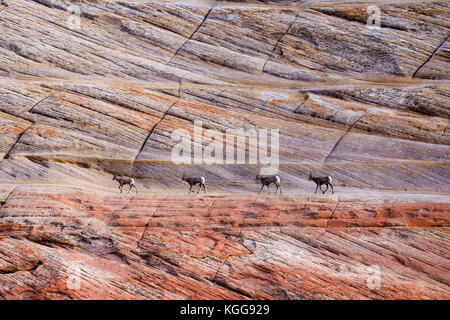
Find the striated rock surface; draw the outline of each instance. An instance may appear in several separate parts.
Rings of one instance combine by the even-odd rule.
[[[450,299],[449,215],[450,203],[450,61],[449,56],[450,6],[447,1],[161,1],[139,1],[6,0],[8,7],[0,5],[0,296],[5,299],[353,299]],[[283,196],[254,195],[260,189],[253,179],[261,166],[252,164],[173,164],[171,154],[177,142],[170,138],[174,130],[183,129],[193,135],[195,121],[200,121],[205,130],[251,129],[279,129],[279,167]],[[208,195],[187,196],[187,184],[180,180],[184,172],[206,176]],[[333,176],[335,195],[312,195],[315,185],[307,180],[309,172]],[[119,194],[112,176],[116,172],[134,177],[139,193]],[[380,11],[380,28],[367,28],[368,7],[376,4]],[[73,274],[80,272],[80,288],[73,288]],[[380,286],[368,283],[379,273]]]
[[[345,198],[313,196],[256,197],[252,195],[234,196],[129,195],[119,196],[108,193],[89,195],[84,189],[21,187],[14,190],[0,211],[1,258],[0,262],[1,292],[2,298],[71,299],[99,298],[104,299],[247,299],[449,299],[448,204],[443,197],[412,200],[408,197]],[[371,268],[378,268],[380,276],[379,286],[370,287]],[[79,288],[73,288],[70,283],[74,270],[79,270]]]

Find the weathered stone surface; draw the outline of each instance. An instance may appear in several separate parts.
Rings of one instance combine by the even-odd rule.
[[[449,5],[447,1],[190,1],[93,1],[7,0],[9,7],[0,6],[0,297],[6,299],[188,299],[345,299],[450,299],[449,247],[450,170]],[[177,142],[171,139],[172,131],[183,128],[192,134],[194,121],[201,121],[204,129],[280,129],[279,169],[284,196],[254,195],[261,187],[254,181],[260,165],[236,164],[173,164],[170,153]],[[187,196],[187,185],[180,180],[184,172],[206,176],[208,195]],[[306,179],[310,172],[333,176],[335,195],[312,195],[315,185]],[[112,176],[115,172],[135,177],[139,194],[119,194]],[[375,4],[381,9],[381,29],[366,28],[367,6]],[[366,282],[371,265],[381,269],[381,289],[370,289]],[[81,288],[77,291],[66,284],[75,266],[81,269]],[[80,30],[71,27],[73,3],[80,9]]]
[[[0,294],[3,298],[49,298],[53,299],[108,298],[132,299],[137,298],[164,299],[184,298],[207,299],[234,299],[255,298],[260,299],[387,298],[412,299],[449,299],[448,244],[449,203],[438,197],[428,198],[428,202],[400,197],[362,198],[357,199],[315,196],[256,197],[249,195],[237,198],[233,196],[129,195],[119,196],[109,193],[90,195],[83,189],[48,187],[18,187],[0,210],[0,277],[1,281]],[[368,266],[376,266],[381,269],[381,287],[371,291],[366,283],[369,276]],[[67,283],[75,266],[81,269],[80,290],[74,289]]]

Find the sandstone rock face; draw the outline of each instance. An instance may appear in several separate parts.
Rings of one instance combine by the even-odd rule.
[[[103,194],[90,195],[83,189],[51,187],[20,187],[15,189],[1,210],[0,231],[6,236],[1,239],[1,294],[3,298],[72,299],[100,298],[111,299],[247,299],[384,299],[440,299],[449,298],[448,247],[448,204],[440,197],[428,198],[428,202],[418,199],[384,196],[380,199],[325,198],[321,196],[237,197],[224,195],[206,196],[156,195],[152,196]],[[80,289],[69,286],[75,267],[80,271]],[[371,268],[380,272],[380,286],[370,286]]]
[[[0,295],[2,299],[445,299],[450,298],[449,214],[450,202],[450,61],[449,57],[450,5],[445,1],[137,1],[7,0],[8,6],[0,5]],[[181,128],[194,137],[194,121],[207,131],[279,129],[279,171],[284,195],[256,195],[260,187],[254,180],[261,166],[247,163],[173,163],[172,151],[179,142],[171,138],[174,131]],[[315,185],[307,179],[310,172],[332,176],[336,194],[312,195]],[[208,194],[187,195],[188,186],[180,179],[184,172],[206,176]],[[112,173],[134,177],[139,193],[119,194]],[[380,11],[380,28],[369,28],[366,23],[375,9]],[[204,137],[203,148],[212,141]]]

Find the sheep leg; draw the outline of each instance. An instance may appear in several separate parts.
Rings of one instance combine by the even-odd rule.
[[[281,184],[280,186],[279,184],[280,194],[282,194]]]
[[[192,189],[193,185],[190,185],[189,195],[192,191]]]
[[[330,185],[332,190],[332,194],[334,194],[334,191],[333,186],[330,182]]]
[[[322,191],[324,195],[325,193],[328,189],[328,184],[327,182],[325,191]],[[322,189],[321,188],[321,190],[322,190]]]
[[[316,189],[314,193],[315,194],[316,194],[319,186],[319,184],[316,184]]]
[[[259,192],[258,191],[258,196],[262,190],[263,190],[264,186],[263,184]]]
[[[202,185],[204,190],[205,195],[206,193],[206,187],[203,183]]]
[[[197,192],[197,194],[200,192],[201,188],[201,184],[199,184],[199,188]]]

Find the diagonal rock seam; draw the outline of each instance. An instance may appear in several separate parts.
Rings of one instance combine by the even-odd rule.
[[[427,64],[436,53],[442,46],[443,45],[447,42],[450,36],[449,34],[441,43],[431,54],[425,62],[421,65],[419,67],[413,74],[412,78],[414,78],[419,71]]]
[[[4,159],[8,159],[10,156],[11,151],[13,150],[16,145],[20,140],[21,138],[28,129],[34,125],[34,123],[33,123],[30,125],[24,130],[19,134],[16,140],[9,150],[4,155],[2,160],[0,160],[0,162],[4,160]]]
[[[216,282],[216,278],[220,270],[225,264],[228,260],[229,258],[234,257],[240,257],[244,255],[249,255],[254,253],[255,252],[251,250],[242,244],[240,243],[243,247],[247,249],[250,252],[244,253],[246,252],[239,254],[231,254],[227,255],[223,262],[222,263],[218,268],[212,280],[212,282]]]
[[[133,174],[134,170],[134,166],[137,159],[147,143],[156,128],[164,119],[173,107],[180,101],[181,97],[181,91],[182,79],[184,78],[180,78],[179,83],[178,93],[178,97],[176,101],[167,109],[159,121],[153,126],[149,132],[149,133],[140,148],[140,149],[136,155],[132,165],[131,172],[130,174]]]
[[[145,234],[156,211],[161,207],[161,202],[155,209],[152,213],[148,221],[145,226],[142,234],[138,242],[137,243],[137,248],[140,248],[141,242],[143,241]]]
[[[0,203],[0,209],[4,208],[3,207],[7,202],[10,197],[18,187],[19,186],[15,186],[10,192],[6,198],[5,200]]]
[[[10,154],[13,149],[20,140],[21,138],[29,128],[31,128],[35,123],[29,120],[26,120],[32,122],[28,127],[19,134],[15,142],[4,156],[2,160],[4,159],[8,159],[10,156]],[[28,112],[33,113],[33,109],[42,102],[48,98],[53,95],[53,93],[45,97],[33,105],[28,111]],[[20,116],[24,111],[17,116]]]
[[[228,260],[229,258],[234,257],[240,257],[244,255],[249,255],[254,254],[254,251],[250,249],[242,243],[238,243],[240,244],[246,249],[249,251],[246,254],[245,252],[240,254],[230,254],[226,256],[226,257],[221,264],[217,269],[215,274],[211,281],[211,282],[216,283],[217,283],[216,278],[220,270],[225,264]],[[191,255],[190,257],[198,260],[202,260],[209,256],[207,255],[202,257],[198,257],[194,256]],[[240,237],[241,237],[242,240],[242,234]]]
[[[28,127],[19,134],[15,142],[4,156],[2,160],[4,159],[8,159],[10,157],[10,153],[21,138],[27,130],[35,124],[35,123],[27,119],[27,121],[32,122]],[[53,94],[50,94],[39,101],[32,106],[28,111],[28,112],[32,112],[35,107],[48,98]],[[24,111],[20,113],[18,115],[20,118],[20,116]]]
[[[353,128],[366,114],[364,114],[358,118],[347,130],[340,138],[336,143],[330,152],[324,160],[323,162],[326,163],[339,144],[343,139]]]
[[[52,93],[50,94],[39,101],[32,106],[28,111],[28,112],[32,113],[34,108],[41,103],[52,96],[54,94]],[[22,111],[21,115],[23,113]]]
[[[181,49],[185,46],[188,41],[190,41],[197,32],[203,25],[207,19],[210,13],[211,13],[215,6],[215,3],[208,11],[201,23],[200,23],[194,31],[184,43],[178,48],[174,54],[169,60],[166,64],[170,64],[173,59],[177,56]]]
[[[134,163],[150,138],[153,133],[155,129],[159,124],[166,116],[174,105],[179,102],[179,99],[177,99],[166,111],[161,118],[151,129],[147,137],[142,145],[133,162],[133,166],[134,164]]]
[[[331,214],[328,220],[327,221],[325,229],[325,233],[328,229],[328,228],[330,220],[332,220],[334,214],[336,210],[340,203],[339,197],[337,200],[338,200],[336,205]]]
[[[291,22],[286,30],[282,36],[280,36],[275,45],[271,53],[265,62],[261,70],[263,73],[266,65],[273,56],[275,52],[275,51],[283,37],[287,34],[297,19],[298,17],[298,13],[296,13],[296,14],[292,22]]]
[[[235,255],[228,255],[223,262],[218,268],[214,276],[211,281],[213,283],[217,285],[226,289],[244,296],[248,298],[251,298],[251,296],[244,292],[239,290],[237,290],[231,287],[224,281],[220,281],[216,280],[218,274],[221,268],[223,267],[230,257],[235,257]]]

